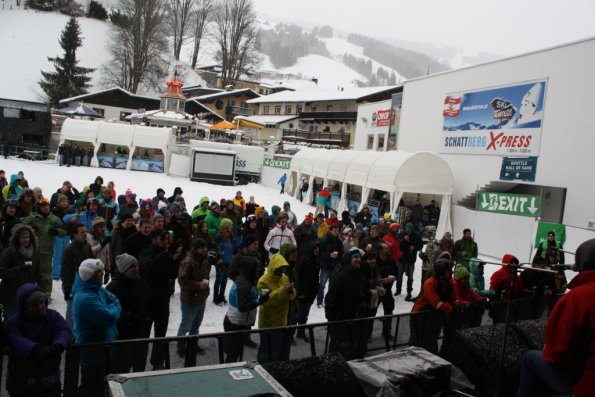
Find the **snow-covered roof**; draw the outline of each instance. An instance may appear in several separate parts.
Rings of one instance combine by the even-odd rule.
[[[394,89],[396,86],[383,86],[381,87],[370,87],[347,89],[340,91],[321,90],[313,91],[300,90],[296,91],[284,91],[266,96],[249,100],[246,102],[255,104],[264,103],[293,102],[331,101],[338,100],[356,100],[371,95]]]
[[[258,98],[260,95],[248,88],[244,88],[246,89],[241,89],[226,91],[219,92],[200,96],[191,98],[198,101],[206,101],[229,96],[233,96],[243,94],[247,94],[254,97],[254,98]]]
[[[245,120],[259,124],[263,125],[274,124],[279,124],[299,117],[296,115],[255,115],[253,116],[236,116],[235,119]]]
[[[134,94],[120,87],[114,87],[103,90],[96,91],[69,98],[61,99],[58,103],[64,103],[81,100],[82,99],[100,94],[115,90],[121,91],[129,96],[146,99],[155,100],[159,100],[159,98],[157,97],[146,96]]]

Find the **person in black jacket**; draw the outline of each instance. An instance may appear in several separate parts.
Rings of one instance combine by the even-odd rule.
[[[170,310],[169,304],[172,293],[172,288],[177,277],[183,250],[182,245],[173,243],[167,230],[159,229],[152,232],[151,237],[151,246],[141,251],[139,255],[140,272],[141,280],[147,285],[148,305],[148,333],[153,326],[154,337],[165,337],[168,326]],[[165,368],[165,352],[168,344],[156,343],[153,346],[150,361],[154,370]]]
[[[106,289],[114,294],[119,300],[121,307],[121,313],[117,323],[118,335],[118,340],[149,338],[149,333],[147,327],[148,320],[147,291],[146,286],[140,279],[138,262],[136,258],[125,253],[116,257],[116,264],[118,268],[118,273],[111,282],[107,285]],[[133,372],[141,372],[145,370],[146,359],[148,348],[147,344],[121,344],[113,347],[111,351],[112,373],[128,373],[132,367]]]
[[[361,249],[352,249],[344,255],[343,260],[349,263],[349,267],[335,275],[325,299],[325,314],[328,322],[355,319],[364,317],[367,311],[368,287],[368,281],[361,270],[362,260]],[[341,324],[329,325],[330,340],[329,351],[341,353],[346,360],[362,357],[366,347],[367,333],[363,324],[355,323],[351,325]]]
[[[297,267],[298,280],[297,303],[298,308],[297,317],[297,325],[307,324],[309,312],[318,292],[319,286],[319,279],[320,265],[319,261],[320,249],[320,243],[316,242],[311,242],[309,248],[309,254],[301,258]],[[302,339],[306,342],[310,341],[306,334],[304,328],[297,331],[297,337]]]
[[[343,256],[343,244],[339,237],[340,231],[339,225],[333,225],[329,227],[329,231],[321,242],[319,259],[321,268],[320,273],[320,283],[317,298],[317,304],[319,308],[322,307],[325,286],[327,281],[331,283],[333,275]]]
[[[152,226],[151,220],[146,218],[140,220],[138,231],[133,234],[125,241],[124,246],[124,252],[135,257],[138,261],[140,251],[150,246],[151,242],[151,238]]]

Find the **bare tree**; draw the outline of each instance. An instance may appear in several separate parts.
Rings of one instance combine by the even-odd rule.
[[[192,17],[194,12],[194,6],[195,0],[171,0],[167,2],[167,20],[172,33],[174,49],[174,56],[175,60],[179,60],[182,46],[188,39],[188,34],[191,28]]]
[[[206,32],[207,23],[213,8],[213,0],[195,0],[195,6],[193,14],[193,18],[194,32],[193,36],[194,44],[193,52],[191,60],[191,67],[193,70],[196,66],[202,39],[206,36]]]
[[[167,34],[163,17],[165,9],[163,0],[120,0],[118,6],[120,17],[119,21],[110,34],[109,51],[111,55],[110,61],[102,66],[102,82],[104,86],[116,85],[135,93],[139,90],[158,89],[160,80],[165,72],[164,68],[166,61],[164,56],[168,50]]]
[[[215,42],[217,47],[216,58],[222,68],[221,79],[223,86],[231,84],[243,74],[251,73],[261,60],[259,52],[260,46],[260,36],[256,26],[256,17],[251,0],[219,0],[213,14],[213,20],[215,24]]]

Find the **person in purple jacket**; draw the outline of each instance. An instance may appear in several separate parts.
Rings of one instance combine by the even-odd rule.
[[[10,349],[6,389],[11,396],[61,396],[61,382],[60,365],[62,352],[73,343],[73,335],[64,318],[56,311],[48,308],[48,298],[38,285],[31,283],[27,283],[20,286],[16,291],[18,312],[7,320],[5,324],[6,341]]]

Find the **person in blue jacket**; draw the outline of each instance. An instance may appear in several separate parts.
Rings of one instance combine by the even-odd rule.
[[[280,194],[282,194],[284,193],[285,185],[287,179],[287,175],[288,174],[284,173],[279,180],[278,183],[281,187]]]
[[[80,264],[73,288],[73,313],[74,325],[73,330],[78,344],[106,341],[113,341],[117,339],[117,321],[121,312],[121,307],[117,297],[102,287],[105,270],[102,262],[98,259],[86,259]],[[86,347],[81,349],[80,363],[81,369],[81,377],[80,394],[87,396],[104,396],[105,353],[101,347]]]

